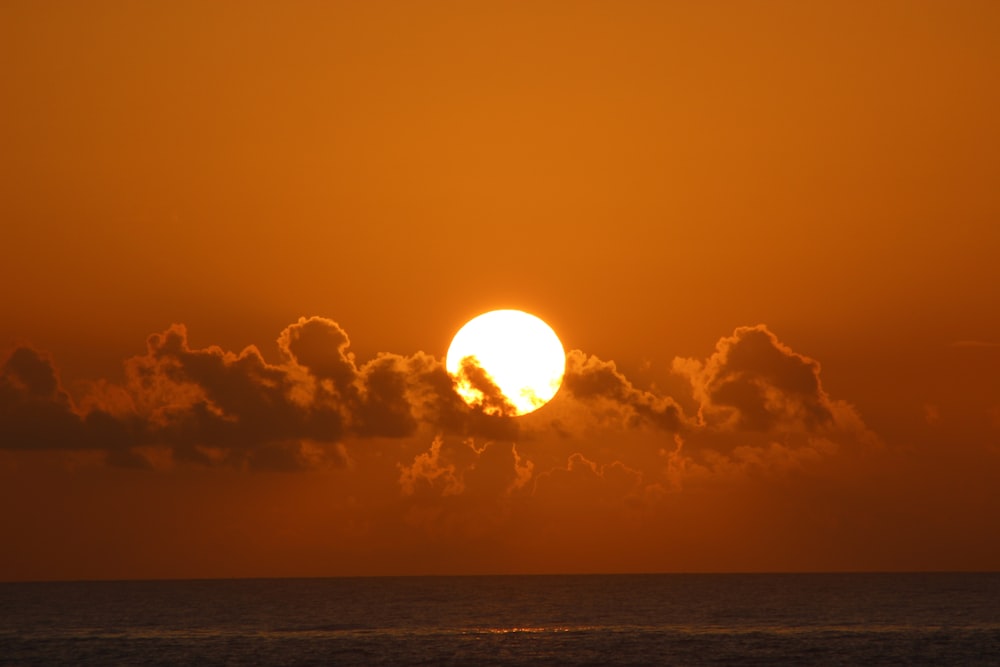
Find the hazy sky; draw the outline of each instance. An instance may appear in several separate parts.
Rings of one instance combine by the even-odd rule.
[[[0,309],[0,579],[547,572],[1000,569],[1000,86],[1000,5],[994,2],[143,2],[13,2],[0,4]],[[548,321],[570,351],[565,386],[550,404],[529,416],[501,419],[467,408],[455,395],[442,363],[450,338],[469,318],[495,308],[522,308]]]

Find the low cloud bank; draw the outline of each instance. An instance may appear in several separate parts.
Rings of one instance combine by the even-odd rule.
[[[515,443],[554,435],[573,442],[573,421],[596,428],[605,439],[636,432],[660,433],[659,456],[670,459],[672,485],[678,471],[796,459],[836,449],[843,433],[865,434],[864,424],[847,404],[830,399],[821,385],[819,363],[784,346],[765,326],[742,327],[720,340],[707,360],[674,359],[673,371],[687,379],[699,411],[686,416],[676,399],[636,387],[614,364],[575,350],[569,353],[563,387],[551,408],[559,420],[536,415],[516,419],[489,377],[475,366],[462,369],[465,377],[485,396],[481,405],[469,407],[459,396],[441,361],[420,351],[408,356],[384,353],[362,364],[355,360],[347,333],[332,319],[306,317],[282,330],[276,342],[281,362],[270,365],[254,345],[235,353],[216,346],[192,349],[183,324],[149,337],[145,354],[125,360],[125,383],[96,382],[78,402],[63,388],[51,358],[29,347],[14,348],[0,366],[0,448],[11,450],[96,450],[105,452],[111,465],[149,467],[155,450],[175,463],[286,471],[343,465],[351,458],[347,446],[426,437],[435,443],[415,458],[399,461],[403,491],[412,495],[424,484],[450,495],[467,491],[466,469],[485,467],[478,459],[492,442],[491,461],[502,451],[504,473],[493,486],[506,492],[533,489],[533,461],[519,457]],[[583,444],[567,460],[566,471],[585,470],[579,463],[599,458]],[[451,444],[468,441],[471,454]]]

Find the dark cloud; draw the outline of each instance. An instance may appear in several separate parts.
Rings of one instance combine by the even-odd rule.
[[[419,384],[420,363],[410,364],[406,358],[394,355],[382,355],[365,366],[355,379],[363,390],[357,392],[357,401],[354,411],[357,432],[362,436],[404,437],[415,432],[418,426],[418,420],[414,413],[414,397],[419,395],[419,390],[414,385]]]
[[[336,322],[323,318],[302,318],[296,323],[283,330],[278,339],[279,348],[291,361],[308,370],[311,375],[331,390],[346,398],[356,395],[357,390],[356,381],[358,372],[352,354],[347,351],[350,344],[349,338]]]
[[[50,361],[37,351],[25,347],[21,347],[14,350],[4,364],[2,376],[6,384],[28,396],[60,400],[69,398],[61,392],[55,372]]]
[[[6,449],[96,449],[106,451],[112,464],[132,466],[144,464],[143,447],[167,447],[175,460],[263,469],[292,470],[344,462],[344,449],[338,445],[348,438],[403,437],[414,435],[423,424],[444,433],[509,439],[517,434],[516,422],[506,414],[492,414],[486,408],[497,404],[498,391],[484,375],[475,380],[490,399],[484,406],[470,407],[455,393],[453,381],[440,361],[420,352],[408,357],[383,353],[359,368],[349,350],[349,338],[336,322],[323,318],[303,318],[280,333],[277,345],[283,361],[270,365],[253,345],[236,354],[217,347],[191,348],[184,325],[175,325],[148,338],[146,354],[125,361],[126,383],[119,387],[106,382],[93,384],[93,390],[78,407],[59,384],[56,371],[46,356],[28,348],[16,348],[5,361],[0,379],[0,446]]]
[[[704,363],[688,359],[675,360],[674,369],[689,379],[699,405],[699,418],[704,425],[753,431],[770,432],[781,430],[816,430],[833,422],[834,410],[830,400],[821,387],[818,362],[795,352],[783,344],[764,325],[737,328],[732,336],[723,338],[718,343],[715,351]]]
[[[737,328],[732,335],[719,340],[713,353],[704,361],[678,358],[673,361],[674,371],[689,380],[698,407],[698,420],[681,432],[683,447],[673,454],[671,487],[678,488],[688,480],[751,476],[782,477],[827,463],[849,451],[876,450],[882,446],[878,437],[869,430],[854,408],[845,402],[831,399],[822,387],[819,362],[791,350],[763,325]]]
[[[440,361],[421,351],[407,357],[384,353],[361,367],[358,377],[360,402],[353,407],[356,433],[363,436],[404,437],[412,435],[422,424],[449,435],[511,440],[518,437],[520,430],[509,403],[501,397],[499,390],[485,374],[474,381],[485,399],[470,407],[456,392],[455,381]],[[468,372],[468,364],[462,364],[463,373]]]
[[[81,449],[100,448],[116,451],[125,449],[134,443],[139,425],[133,420],[119,420],[99,408],[80,415],[70,396],[60,385],[57,374],[51,362],[44,354],[27,347],[20,347],[13,350],[0,368],[0,443],[4,449]]]
[[[650,392],[637,389],[615,366],[614,362],[601,360],[593,356],[588,356],[577,349],[567,354],[567,365],[562,388],[574,398],[587,402],[602,403],[606,406],[613,406],[616,416],[622,420],[627,427],[647,422],[669,431],[677,431],[685,419],[679,406],[672,398],[656,396]]]
[[[482,396],[475,406],[466,405],[441,361],[420,351],[408,356],[383,353],[361,365],[354,359],[347,334],[332,319],[304,318],[284,329],[277,339],[278,363],[269,363],[253,345],[237,353],[214,346],[193,348],[182,324],[148,337],[146,353],[125,361],[125,383],[96,382],[78,404],[61,386],[55,368],[46,356],[25,346],[12,351],[0,370],[0,444],[3,449],[91,449],[105,452],[109,463],[122,466],[147,466],[154,460],[272,470],[297,470],[344,464],[369,443],[385,438],[438,443],[426,451],[401,454],[403,489],[434,488],[437,496],[463,493],[472,479],[476,489],[532,488],[533,467],[548,471],[575,452],[584,460],[661,470],[648,483],[677,488],[685,471],[719,469],[774,459],[810,460],[798,450],[826,451],[836,447],[838,433],[865,430],[862,422],[846,404],[831,401],[820,385],[818,363],[789,349],[763,326],[741,328],[720,341],[705,361],[676,359],[673,368],[689,380],[699,408],[698,420],[686,418],[675,399],[637,388],[610,362],[576,351],[569,352],[563,386],[552,406],[520,418],[484,370],[470,360],[463,362],[459,376]],[[538,444],[546,433],[559,435],[560,446]],[[515,443],[524,444],[524,454],[518,454]]]
[[[76,446],[83,431],[82,421],[73,411],[69,395],[59,387],[55,372],[49,360],[34,350],[21,346],[13,351],[0,369],[0,439],[8,449],[49,448],[68,448]]]
[[[471,389],[476,398],[474,405],[481,408],[485,413],[501,416],[517,416],[517,409],[503,393],[490,376],[482,367],[474,356],[469,356],[460,360],[459,369],[457,374],[459,387],[467,389]]]
[[[288,367],[269,365],[255,347],[249,347],[237,354],[214,347],[191,349],[184,326],[174,325],[162,334],[153,335],[148,340],[146,354],[126,361],[127,389],[138,407],[136,416],[148,422],[148,436],[141,444],[166,444],[178,459],[208,464],[222,463],[282,469],[296,469],[303,442],[335,443],[341,439],[345,431],[345,419],[340,402],[327,399],[326,393],[314,386],[306,387],[305,374]]]
[[[165,333],[149,337],[147,355],[129,360],[127,367],[129,377],[140,380],[135,387],[140,391],[155,391],[158,395],[151,396],[171,418],[161,429],[162,436],[173,442],[196,441],[201,435],[210,444],[231,447],[247,446],[293,438],[311,438],[321,441],[334,441],[340,438],[344,429],[342,415],[336,403],[320,400],[304,403],[295,399],[296,378],[285,367],[268,365],[256,348],[248,347],[237,355],[214,346],[201,350],[189,348],[185,327],[173,326]]]

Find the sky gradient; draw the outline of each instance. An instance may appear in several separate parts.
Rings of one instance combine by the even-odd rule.
[[[0,6],[0,220],[0,580],[452,573],[869,570],[1000,569],[1000,133],[1000,6],[993,2],[703,2],[43,3],[12,1]],[[566,383],[552,402],[531,415],[510,419],[481,414],[457,400],[442,365],[451,337],[469,318],[496,308],[525,309],[551,324],[568,351]]]

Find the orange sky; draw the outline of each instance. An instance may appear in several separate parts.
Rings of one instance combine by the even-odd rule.
[[[0,253],[0,580],[29,579],[515,572],[1000,569],[1000,195],[1000,5],[994,2],[668,2],[92,3],[11,1],[0,5]],[[450,338],[469,317],[500,307],[529,310],[551,324],[571,352],[566,384],[551,405],[517,420],[485,417],[456,403],[441,366]]]

